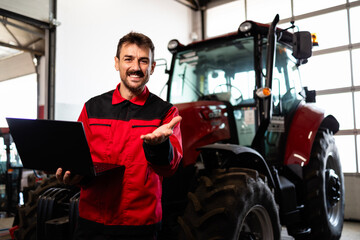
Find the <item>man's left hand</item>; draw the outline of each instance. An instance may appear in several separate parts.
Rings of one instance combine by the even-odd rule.
[[[56,176],[57,180],[61,183],[63,183],[67,185],[72,185],[79,184],[84,177],[80,175],[74,174],[76,175],[72,175],[70,171],[65,171],[64,173],[62,168],[58,168],[56,172]]]
[[[163,142],[170,136],[173,134],[173,128],[174,128],[176,124],[180,122],[182,118],[181,116],[176,116],[168,123],[161,126],[155,130],[151,133],[145,135],[141,135],[140,138],[147,144],[151,145],[155,145],[159,144]]]

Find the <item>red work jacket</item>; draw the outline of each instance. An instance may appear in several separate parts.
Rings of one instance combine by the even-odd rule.
[[[78,120],[83,122],[92,157],[94,162],[116,163],[123,167],[98,177],[81,186],[79,209],[79,217],[109,226],[112,230],[117,229],[121,231],[143,231],[143,229],[156,229],[160,224],[162,217],[161,199],[162,189],[162,176],[167,176],[174,173],[182,157],[182,144],[180,130],[180,124],[176,125],[168,141],[156,146],[147,145],[140,139],[140,135],[150,133],[160,126],[171,121],[178,113],[177,108],[148,91],[146,86],[142,94],[130,100],[124,99],[120,94],[118,85],[116,89],[93,98],[86,102]]]

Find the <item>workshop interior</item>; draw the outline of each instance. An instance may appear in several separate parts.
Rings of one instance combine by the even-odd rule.
[[[147,85],[150,91],[177,108],[181,117],[181,129],[183,156],[174,175],[162,178],[162,227],[157,236],[160,240],[183,239],[332,239],[351,240],[360,239],[360,98],[360,0],[311,1],[307,0],[134,0],[130,1],[0,0],[0,239],[36,240],[47,239],[73,239],[79,213],[80,187],[60,184],[47,162],[60,162],[64,159],[74,161],[89,150],[84,137],[58,124],[55,131],[33,131],[37,123],[72,123],[77,121],[85,102],[92,97],[113,89],[119,82],[119,74],[114,68],[115,51],[120,37],[132,31],[146,34],[154,42],[156,67]],[[16,126],[13,119],[26,120],[30,125]]]

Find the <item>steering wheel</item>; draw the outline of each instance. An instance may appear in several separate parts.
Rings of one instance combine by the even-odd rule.
[[[213,94],[219,93],[223,93],[229,92],[228,90],[230,89],[230,95],[231,93],[230,99],[229,99],[232,104],[235,105],[239,104],[243,99],[243,95],[241,91],[236,87],[230,84],[226,83],[224,84],[220,84],[216,86],[213,90]]]

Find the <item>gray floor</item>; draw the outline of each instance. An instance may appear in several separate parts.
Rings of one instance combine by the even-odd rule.
[[[13,219],[14,218],[6,218],[2,217],[1,219],[0,217],[0,240],[7,240],[11,239],[11,237],[9,233],[8,229],[12,227]]]
[[[360,240],[360,222],[349,221],[345,221],[342,235],[340,240]],[[11,238],[8,229],[11,228],[13,222],[13,218],[0,218],[0,240],[11,240]],[[282,240],[292,240],[293,238],[287,235],[287,232],[285,227],[282,232]]]
[[[340,239],[341,240],[360,240],[360,222],[354,221],[345,221],[344,224],[342,235]],[[282,240],[293,240],[294,238],[288,235],[286,229],[287,228],[283,228],[282,235]]]

